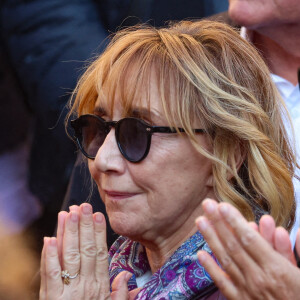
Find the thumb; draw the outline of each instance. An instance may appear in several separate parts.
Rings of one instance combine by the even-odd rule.
[[[129,298],[128,286],[127,285],[128,281],[131,277],[132,275],[130,272],[124,271],[117,275],[112,284],[112,288],[111,299],[114,300],[128,300]]]
[[[295,245],[298,256],[300,256],[300,229],[298,229],[296,239],[296,243]]]
[[[138,293],[140,292],[141,288],[137,288],[135,289],[130,291],[129,294],[129,300],[134,300]]]

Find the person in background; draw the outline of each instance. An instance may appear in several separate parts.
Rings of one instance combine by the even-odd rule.
[[[253,299],[259,296],[263,299],[298,299],[300,291],[299,277],[300,272],[297,268],[291,244],[287,237],[287,233],[282,227],[276,228],[274,221],[270,216],[264,216],[258,228],[252,224],[247,224],[246,220],[231,206],[222,204],[218,205],[211,201],[207,201],[203,206],[206,218],[201,218],[197,221],[199,228],[218,258],[225,271],[223,271],[208,258],[203,252],[199,253],[199,259],[206,267],[216,284],[228,299]],[[295,130],[295,142],[297,149],[299,165],[300,97],[299,85],[300,49],[300,9],[299,2],[295,0],[281,1],[266,0],[260,1],[249,1],[229,0],[229,15],[233,21],[243,26],[242,32],[260,51],[273,74],[272,77],[282,96],[290,113]],[[299,203],[299,166],[294,175],[294,184],[297,202]],[[292,232],[293,242],[299,226],[299,204],[296,214],[296,221]],[[300,235],[298,231],[296,243],[296,251],[300,253]],[[211,227],[207,221],[207,217],[216,226]],[[228,240],[223,239],[225,229]],[[250,239],[243,239],[246,235]]]
[[[198,263],[196,254],[198,250],[203,250],[213,256],[206,242],[196,228],[195,217],[203,213],[201,203],[208,197],[235,204],[248,220],[256,221],[266,212],[273,216],[277,225],[282,225],[288,230],[292,227],[295,204],[292,177],[294,170],[295,158],[282,120],[285,109],[281,98],[271,79],[269,71],[257,51],[234,30],[225,24],[203,20],[196,22],[185,21],[168,25],[159,29],[144,25],[119,31],[112,38],[107,48],[88,68],[78,83],[73,95],[70,114],[74,138],[85,157],[91,174],[96,183],[106,208],[111,226],[120,236],[109,251],[109,275],[105,239],[105,223],[102,213],[93,214],[91,205],[86,203],[71,207],[69,212],[60,212],[57,238],[46,238],[41,263],[41,282],[40,299],[83,299],[108,298],[118,276],[127,272],[123,280],[138,299],[207,299],[220,294],[202,265]]]
[[[27,105],[24,100],[24,96],[22,91],[19,87],[10,65],[6,58],[5,50],[0,38],[0,96],[1,94],[0,109],[1,114],[0,123],[0,218],[6,226],[6,235],[19,234],[35,220],[41,216],[41,209],[39,201],[35,196],[30,193],[25,179],[27,175],[28,165],[29,140],[28,133],[31,123],[32,117]]]
[[[298,0],[229,0],[229,17],[237,24],[241,26],[242,35],[258,49],[268,66],[272,74],[272,78],[285,102],[293,123],[294,130],[287,125],[287,129],[290,135],[291,142],[295,143],[299,165],[300,143],[300,92],[298,80],[298,70],[300,67],[300,6]],[[300,183],[299,179],[300,173],[300,169],[296,168],[294,183],[295,195],[297,204],[296,219],[294,226],[290,234],[293,246],[295,244],[296,234],[300,224]]]

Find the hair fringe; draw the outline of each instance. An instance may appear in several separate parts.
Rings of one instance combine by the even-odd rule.
[[[93,61],[80,79],[71,97],[69,116],[92,112],[97,99],[108,99],[112,110],[117,92],[121,95],[121,102],[125,112],[146,93],[149,109],[151,105],[149,101],[149,89],[151,72],[155,72],[164,114],[170,126],[183,127],[197,151],[211,160],[213,164],[214,188],[218,200],[228,202],[236,206],[248,220],[254,220],[253,207],[257,207],[273,216],[277,226],[281,225],[290,230],[294,222],[295,208],[294,190],[292,181],[297,165],[293,148],[289,141],[283,122],[282,115],[288,116],[284,103],[272,81],[267,66],[254,47],[240,37],[236,31],[225,24],[204,20],[195,22],[186,21],[170,24],[169,27],[157,29],[145,24],[124,29],[115,34],[104,53]],[[200,146],[193,130],[195,124],[200,125],[205,129],[213,147],[213,152],[209,153]],[[242,157],[243,161],[240,169],[238,160]]]

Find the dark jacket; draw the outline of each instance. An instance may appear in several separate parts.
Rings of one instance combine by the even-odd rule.
[[[32,127],[32,147],[30,159],[29,181],[30,189],[40,200],[46,212],[50,213],[52,218],[60,208],[66,189],[76,156],[76,147],[64,132],[64,121],[67,111],[65,106],[87,59],[102,51],[105,45],[104,41],[110,32],[114,32],[120,25],[125,26],[148,21],[157,26],[163,25],[166,20],[179,20],[187,18],[199,18],[213,12],[212,1],[188,0],[84,0],[2,0],[0,20],[1,24],[1,41],[8,64],[15,78],[14,83],[21,92],[19,96],[32,113],[34,123]],[[75,189],[77,201],[84,202],[89,189],[89,185],[86,192],[82,194]],[[76,182],[77,189],[81,186],[82,178]]]

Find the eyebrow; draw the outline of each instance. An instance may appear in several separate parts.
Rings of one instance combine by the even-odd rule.
[[[154,121],[162,121],[162,116],[157,112],[153,111],[149,111],[149,109],[148,108],[138,107],[133,107],[129,112],[127,116],[145,119],[151,122],[154,118]],[[93,113],[100,116],[104,115],[108,116],[108,112],[107,111],[104,107],[100,106],[96,106]]]
[[[136,108],[138,107],[134,108],[130,111],[130,115],[133,117],[142,117],[144,118],[151,119],[152,114],[148,109],[144,108]]]
[[[107,114],[106,110],[102,107],[100,106],[96,106],[94,109],[93,113],[97,115],[105,115]]]
[[[155,110],[149,110],[148,108],[138,107],[134,107],[130,112],[130,116],[139,118],[144,119],[154,124],[160,124],[166,122],[165,118],[163,116],[159,111]]]

